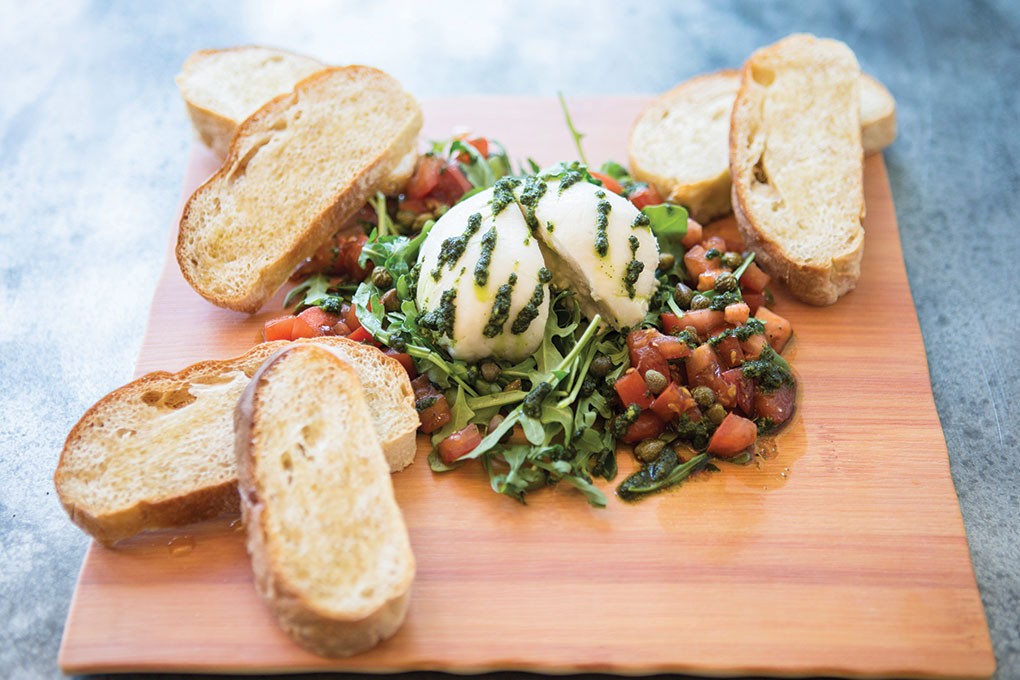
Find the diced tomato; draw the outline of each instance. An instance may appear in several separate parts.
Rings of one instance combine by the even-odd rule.
[[[770,276],[760,269],[755,262],[750,263],[741,276],[740,281],[741,287],[754,292],[763,292],[770,281]]]
[[[667,338],[654,329],[639,329],[628,334],[627,339],[631,364],[643,376],[650,369],[657,370],[665,376],[669,376],[669,369],[666,359],[654,344],[658,336]]]
[[[355,305],[349,305],[345,304],[342,308],[343,321],[351,332],[352,332],[362,327],[357,317]]]
[[[769,418],[778,426],[788,421],[794,410],[796,391],[794,385],[784,385],[769,393],[765,393],[758,389],[754,391],[753,406],[755,417]]]
[[[445,163],[441,158],[431,155],[424,155],[419,157],[417,164],[405,190],[405,196],[410,199],[422,199],[436,188],[439,182],[440,175]]]
[[[717,400],[725,406],[732,406],[735,401],[735,392],[732,399],[727,399],[727,383],[721,378],[721,369],[716,355],[713,349],[707,344],[701,344],[685,361],[688,381],[691,386],[706,386],[712,389],[716,394]]]
[[[344,321],[339,321],[333,326],[332,331],[333,335],[346,337],[351,333],[350,329]]]
[[[728,336],[720,341],[715,347],[715,351],[723,368],[730,369],[741,366],[744,359],[744,354],[740,342],[736,337]]]
[[[736,326],[740,325],[746,322],[750,315],[750,308],[745,302],[738,302],[726,306],[724,310],[724,316],[726,323]]]
[[[305,309],[297,316],[318,332],[318,335],[329,335],[333,334],[333,328],[340,320],[339,316],[326,312],[319,307],[314,306]]]
[[[656,335],[650,340],[652,345],[667,361],[681,359],[689,356],[691,351],[689,346],[685,343],[674,337],[656,332]]]
[[[376,341],[364,327],[360,326],[351,332],[347,337],[351,340],[357,342],[364,342],[375,345]]]
[[[429,197],[447,205],[452,205],[458,201],[464,193],[471,189],[472,185],[454,162],[442,168],[437,186],[430,192]]]
[[[751,290],[742,290],[742,297],[744,301],[748,306],[750,315],[755,315],[759,309],[765,305],[766,299],[764,294],[750,291]]]
[[[735,391],[735,404],[743,413],[749,416],[754,415],[753,406],[755,395],[755,385],[752,379],[745,377],[741,368],[732,368],[722,373],[723,380],[727,382]]]
[[[659,351],[650,345],[638,350],[638,360],[634,367],[643,378],[649,370],[654,370],[667,377],[669,376],[669,367],[668,363]]]
[[[622,438],[623,443],[636,443],[657,437],[664,431],[664,423],[656,414],[651,411],[642,411],[634,423],[629,426]]]
[[[703,240],[701,244],[706,251],[714,249],[720,252],[720,254],[726,252],[727,248],[726,240],[722,236],[716,235],[708,236]],[[714,257],[713,260],[718,261]]]
[[[773,349],[780,354],[792,335],[792,327],[789,321],[767,308],[759,308],[756,318],[763,322],[765,326],[765,336]]]
[[[663,201],[657,189],[654,185],[649,185],[635,189],[628,197],[632,204],[640,210],[645,207],[662,204]]]
[[[419,412],[420,429],[424,434],[429,434],[443,427],[451,420],[452,416],[448,403],[445,396],[440,395],[432,405]]]
[[[710,438],[707,451],[721,458],[731,458],[752,446],[757,436],[757,427],[753,421],[730,412]]]
[[[643,377],[637,370],[632,368],[627,371],[623,376],[616,380],[614,387],[624,405],[637,404],[641,409],[646,409],[650,407],[653,401],[653,397],[648,388]]]
[[[334,242],[334,246],[336,254],[332,265],[329,269],[330,272],[340,276],[348,276],[357,281],[363,281],[373,268],[369,262],[364,268],[358,263],[362,250],[367,240],[367,236],[363,233],[359,233],[337,237]]]
[[[487,139],[483,137],[467,138],[464,136],[458,138],[465,143],[475,148],[482,158],[488,158],[489,152],[489,143]],[[471,163],[471,158],[467,152],[460,152],[457,156],[457,160],[462,163]]]
[[[417,377],[417,371],[413,359],[409,354],[396,351],[388,348],[384,353],[388,356],[398,361],[403,367],[407,373],[409,378],[413,380]]]
[[[450,435],[438,444],[438,450],[441,460],[448,465],[453,463],[476,448],[481,441],[482,437],[476,424],[470,424],[463,429]]]
[[[682,244],[686,249],[690,249],[701,242],[703,237],[703,228],[701,224],[691,219],[688,219],[687,226],[687,230],[685,236],[682,240]]]
[[[671,382],[667,387],[652,403],[650,409],[664,421],[669,422],[697,404],[688,389]]]
[[[660,316],[660,323],[664,331],[669,334],[676,334],[684,330],[686,324],[682,323],[681,318],[674,314],[670,313],[662,313]]]
[[[688,311],[678,320],[682,327],[693,326],[696,330],[701,338],[706,338],[710,336],[714,330],[724,326],[725,322],[724,312],[708,309]]]
[[[411,212],[417,214],[428,212],[428,207],[423,199],[402,198],[397,206],[399,210]]]
[[[291,339],[294,340],[301,338],[306,338],[317,337],[321,335],[319,329],[312,326],[306,320],[299,316],[293,319],[291,334]]]
[[[698,276],[698,282],[696,287],[698,291],[703,292],[713,289],[715,285],[715,282],[719,275],[723,273],[723,269],[710,269],[700,273]]]
[[[706,259],[707,250],[701,244],[696,244],[687,251],[684,256],[684,265],[686,270],[690,276],[697,278],[704,272],[711,270],[721,270],[721,263],[719,258]]]
[[[434,386],[426,375],[421,375],[411,381],[411,385],[414,395],[415,400],[417,401],[425,397],[435,396],[437,397],[443,394]]]
[[[741,341],[741,347],[743,351],[745,360],[751,360],[759,358],[763,349],[768,342],[765,336],[761,334],[755,334],[748,337],[748,339]]]
[[[716,237],[720,237],[724,240],[726,250],[739,253],[744,251],[744,243],[735,220],[718,220],[703,228],[705,238]]]
[[[601,181],[604,187],[608,190],[619,195],[623,195],[623,189],[619,182],[607,174],[598,172],[590,172],[591,176]]]
[[[292,340],[293,324],[295,316],[287,316],[271,320],[265,323],[264,330],[264,337],[265,341],[285,340],[288,341]]]

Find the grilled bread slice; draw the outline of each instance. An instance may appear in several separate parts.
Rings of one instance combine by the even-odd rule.
[[[421,129],[421,113],[417,102],[389,75],[364,65],[320,70],[299,83],[292,92],[273,99],[242,123],[234,136],[224,166],[187,201],[181,219],[176,254],[183,276],[198,293],[218,306],[249,313],[256,312],[285,281],[299,263],[310,256],[361,208],[387,175],[395,169]]]
[[[88,410],[67,437],[54,478],[58,496],[73,521],[99,541],[107,545],[145,530],[183,525],[238,511],[233,443],[233,412],[239,397],[258,368],[267,358],[289,344],[280,341],[263,343],[236,359],[202,362],[175,373],[152,372],[109,394]],[[319,338],[310,342],[325,345],[351,363],[366,389],[366,399],[374,427],[392,471],[400,470],[414,459],[418,418],[408,377],[400,363],[375,349],[343,338]],[[318,376],[307,376],[304,389],[315,393],[322,383]]]
[[[403,517],[397,506],[387,464],[376,436],[356,371],[325,348],[311,344],[290,346],[267,361],[248,385],[236,409],[236,449],[241,505],[257,590],[284,630],[301,645],[318,654],[335,658],[360,653],[394,634],[404,620],[416,567]],[[308,375],[316,375],[317,390],[307,390]]]
[[[742,236],[769,273],[781,279],[798,299],[811,304],[827,306],[854,288],[859,277],[864,244],[863,153],[860,120],[860,70],[853,52],[842,42],[796,34],[754,53],[742,68],[741,85],[733,108],[730,130],[730,161],[733,209]]]
[[[194,127],[201,140],[221,158],[226,157],[233,134],[242,122],[273,98],[292,91],[299,81],[329,66],[312,58],[282,50],[258,46],[242,46],[232,48],[197,51],[188,57],[175,80],[185,102]],[[412,143],[396,168],[377,189],[388,195],[399,193],[411,175],[417,158],[417,147]]]
[[[631,130],[628,147],[630,166],[635,178],[654,185],[665,199],[686,206],[692,217],[704,223],[731,212],[731,182],[729,170],[729,134],[730,116],[740,83],[740,71],[725,70],[688,80],[652,101],[636,120]],[[879,81],[866,74],[861,75],[861,121],[863,146],[866,153],[878,152],[893,142],[896,136],[896,107],[894,98]]]

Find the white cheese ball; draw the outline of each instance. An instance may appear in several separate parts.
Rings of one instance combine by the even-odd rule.
[[[655,273],[659,257],[658,244],[641,212],[625,198],[606,189],[576,178],[547,181],[534,210],[536,233],[542,242],[542,250],[556,286],[573,290],[585,315],[590,318],[599,312],[606,322],[618,329],[638,325],[645,316],[657,284]],[[526,192],[535,190],[526,184],[518,188],[518,195],[525,207],[530,202]]]
[[[494,189],[489,189],[473,196],[454,206],[437,221],[420,249],[418,261],[420,268],[416,300],[421,316],[418,323],[434,328],[440,344],[456,359],[472,362],[491,357],[517,361],[533,354],[541,344],[549,311],[549,278],[537,240],[532,237],[520,209],[506,191],[494,204]]]

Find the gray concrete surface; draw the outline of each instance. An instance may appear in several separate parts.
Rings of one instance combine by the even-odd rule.
[[[1020,234],[1020,133],[1020,7],[1010,2],[657,2],[517,2],[469,3],[179,2],[175,3],[23,2],[0,0],[0,455],[0,678],[57,678],[56,653],[86,539],[65,517],[52,491],[51,477],[65,433],[92,402],[131,377],[192,137],[172,79],[187,54],[198,48],[253,43],[287,46],[335,63],[363,62],[386,68],[420,97],[478,93],[553,94],[559,89],[573,95],[659,92],[696,73],[738,65],[753,48],[798,30],[842,38],[855,49],[864,68],[883,80],[896,95],[900,109],[900,139],[886,153],[909,276],[927,349],[932,381],[1002,678],[1020,678],[1020,455],[1020,341]]]

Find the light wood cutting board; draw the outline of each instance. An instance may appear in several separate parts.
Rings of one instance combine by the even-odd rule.
[[[419,568],[407,621],[395,638],[351,660],[328,661],[304,652],[280,632],[254,592],[240,524],[230,519],[138,537],[111,551],[93,543],[87,553],[65,630],[59,664],[67,674],[114,671],[267,672],[330,669],[375,671],[520,669],[551,673],[576,672],[947,677],[988,677],[994,671],[994,659],[930,385],[922,340],[905,273],[888,181],[881,155],[866,161],[867,237],[860,287],[830,308],[807,308],[777,290],[776,311],[792,320],[797,335],[790,352],[801,390],[797,416],[778,441],[775,459],[743,468],[730,466],[632,506],[611,496],[608,509],[592,509],[575,493],[555,488],[534,493],[525,507],[491,492],[478,467],[440,476],[429,471],[423,439],[416,464],[393,478],[405,514]],[[280,296],[261,314],[251,317],[214,308],[183,282],[171,251],[155,296],[137,371],[176,370],[196,360],[234,356],[255,343],[264,320],[280,314]],[[529,155],[543,164],[577,156],[555,99],[482,97],[426,102],[425,138],[444,138],[460,125],[502,141],[518,161]],[[590,162],[624,160],[627,131],[645,98],[578,99],[570,105]],[[183,189],[189,194],[217,165],[207,151],[196,148]],[[628,455],[621,455],[621,476],[633,468]]]

